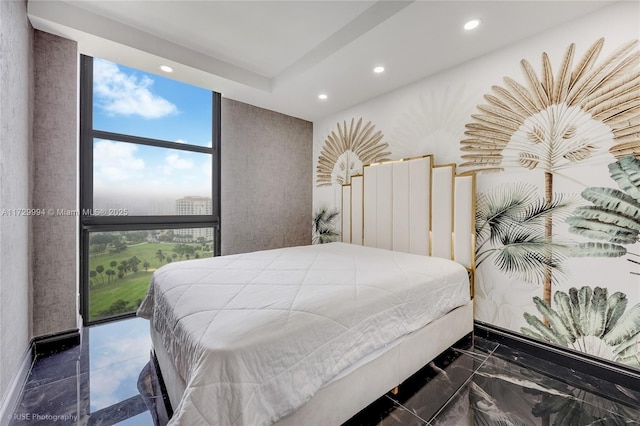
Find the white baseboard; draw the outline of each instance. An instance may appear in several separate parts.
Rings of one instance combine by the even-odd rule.
[[[33,345],[31,342],[22,357],[20,365],[14,376],[12,381],[6,392],[2,397],[0,404],[0,425],[8,425],[13,414],[19,402],[22,390],[33,363]]]

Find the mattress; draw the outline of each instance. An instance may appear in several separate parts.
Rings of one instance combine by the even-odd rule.
[[[254,425],[271,424],[298,409],[322,387],[363,358],[470,301],[467,269],[453,261],[340,243],[279,249],[168,264],[155,272],[138,314],[150,319],[186,388],[170,424],[193,424]]]

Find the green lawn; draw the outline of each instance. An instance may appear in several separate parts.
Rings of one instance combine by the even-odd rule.
[[[165,255],[171,255],[176,243],[142,243],[128,246],[126,250],[119,253],[90,256],[89,268],[94,271],[98,265],[102,265],[105,270],[112,269],[117,272],[117,266],[112,268],[110,265],[111,261],[115,261],[119,264],[122,260],[128,260],[135,255],[140,261],[138,273],[128,272],[122,280],[113,275],[109,284],[109,277],[103,272],[102,276],[99,275],[95,278],[100,284],[91,288],[89,294],[89,316],[92,321],[106,315],[101,312],[108,311],[119,299],[127,304],[120,302],[120,308],[117,313],[123,313],[137,309],[140,300],[144,298],[153,271],[166,263],[166,259],[161,263],[155,255],[158,250],[162,250]],[[212,253],[199,251],[200,257],[210,257]],[[146,259],[150,264],[148,271],[144,271],[143,264]],[[101,283],[104,278],[104,284]]]
[[[144,298],[152,273],[152,272],[139,271],[139,273],[129,274],[122,279],[117,279],[111,284],[90,290],[90,300],[89,307],[90,319],[94,320],[102,316],[101,312],[108,310],[115,301],[120,300],[124,300],[132,308],[125,311],[136,309],[140,300]]]

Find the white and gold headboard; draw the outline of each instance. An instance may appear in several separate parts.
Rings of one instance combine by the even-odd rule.
[[[342,242],[451,259],[463,264],[471,273],[473,293],[473,274],[475,270],[475,174],[456,175],[456,164],[434,165],[433,156],[429,156],[366,165],[362,175],[352,176],[350,184],[342,186]]]

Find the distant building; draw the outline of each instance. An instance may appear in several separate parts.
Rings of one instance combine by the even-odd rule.
[[[175,215],[212,215],[212,199],[207,197],[192,196],[188,196],[175,201]],[[177,237],[185,240],[184,242],[196,241],[199,237],[204,237],[205,241],[213,241],[213,228],[193,228],[191,229],[177,229],[173,232]]]

